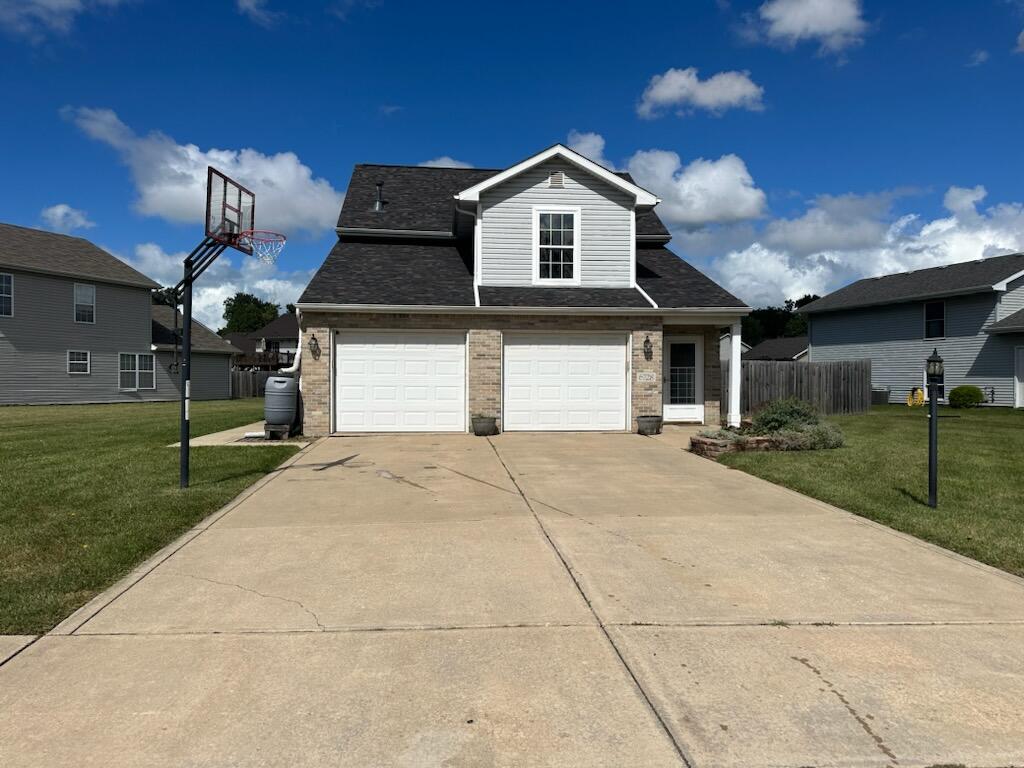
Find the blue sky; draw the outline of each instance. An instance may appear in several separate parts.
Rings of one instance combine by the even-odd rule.
[[[503,167],[559,140],[636,177],[665,200],[659,210],[676,235],[672,248],[755,306],[809,291],[826,292],[858,277],[1024,249],[1024,167],[1020,146],[1024,107],[1024,3],[1013,0],[947,0],[880,2],[873,0],[704,0],[624,6],[589,3],[402,3],[391,0],[207,0],[0,0],[0,81],[4,96],[2,221],[80,233],[161,280],[172,282],[182,254],[199,242],[206,162],[241,176],[257,191],[259,223],[285,230],[290,243],[276,270],[234,256],[209,273],[198,301],[200,316],[216,325],[223,297],[243,287],[282,302],[294,299],[333,243],[332,227],[354,162],[420,163],[443,158],[482,167]]]

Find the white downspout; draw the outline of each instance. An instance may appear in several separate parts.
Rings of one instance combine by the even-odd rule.
[[[297,307],[296,310],[297,323],[299,327],[297,347],[295,357],[291,366],[279,370],[279,373],[290,374],[299,372],[301,359],[302,347],[301,312]],[[299,381],[299,388],[301,391],[301,375]]]

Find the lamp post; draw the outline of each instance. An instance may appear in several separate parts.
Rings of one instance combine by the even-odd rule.
[[[944,376],[944,363],[936,348],[926,361],[926,368],[929,402],[929,491],[928,505],[934,509],[937,505],[937,461],[938,415],[937,411],[938,401],[938,387]]]

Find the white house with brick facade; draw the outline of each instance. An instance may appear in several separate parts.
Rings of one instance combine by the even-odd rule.
[[[740,320],[751,308],[665,248],[671,237],[654,210],[660,200],[623,173],[614,173],[563,146],[556,145],[507,169],[434,168],[386,165],[356,165],[337,226],[338,241],[299,300],[303,426],[306,434],[409,431],[467,431],[472,415],[494,416],[503,430],[634,430],[639,415],[662,415],[666,422],[739,423]],[[724,388],[718,342],[723,329],[730,331],[731,382]]]

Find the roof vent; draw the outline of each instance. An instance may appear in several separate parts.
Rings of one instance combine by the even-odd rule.
[[[378,182],[376,185],[376,199],[373,210],[376,212],[383,212],[384,208],[384,204],[382,192],[383,183]]]
[[[549,175],[548,186],[551,188],[564,188],[564,173],[561,171],[554,171]]]

